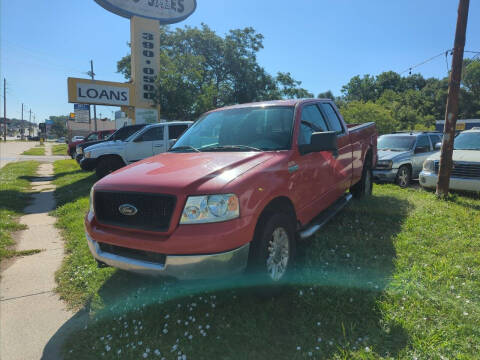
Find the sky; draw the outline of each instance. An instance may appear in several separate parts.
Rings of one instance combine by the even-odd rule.
[[[214,0],[197,0],[197,10],[191,17],[172,27],[197,26],[204,22],[219,34],[224,35],[231,29],[251,26],[264,35],[264,48],[258,55],[258,61],[269,73],[290,72],[295,79],[302,81],[302,86],[315,94],[328,90],[340,96],[341,89],[354,75],[375,74],[390,70],[401,72],[433,56],[453,47],[458,4],[457,0]],[[73,105],[67,102],[67,77],[86,77],[90,67],[90,59],[94,61],[96,80],[124,81],[122,75],[116,73],[116,63],[129,52],[130,29],[128,20],[105,10],[93,0],[0,0],[0,76],[7,79],[7,117],[21,118],[21,103],[25,104],[27,120],[31,108],[37,123],[53,115],[64,115],[73,111]],[[466,51],[480,51],[480,0],[471,0],[466,45]],[[444,55],[413,70],[427,77],[443,77],[447,75],[447,63]],[[99,107],[96,114],[112,118],[116,107]],[[3,117],[3,97],[0,112]],[[451,66],[450,55],[447,60]]]

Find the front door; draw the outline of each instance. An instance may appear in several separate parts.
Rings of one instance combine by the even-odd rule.
[[[131,163],[145,159],[154,155],[153,146],[154,142],[163,140],[163,125],[151,127],[141,134],[139,135],[132,141],[127,144],[126,156],[129,163]]]
[[[424,161],[431,155],[434,151],[430,142],[428,135],[419,135],[416,144],[414,148],[414,153],[412,157],[412,178],[416,179],[421,171],[423,166]]]
[[[334,159],[333,154],[326,152],[315,152],[296,156],[294,161],[288,164],[289,170],[295,178],[295,185],[292,189],[294,200],[299,205],[299,217],[302,222],[307,222],[311,220],[320,212],[332,204],[335,200],[335,196],[333,191],[334,185],[333,169]],[[328,131],[328,125],[317,104],[311,104],[303,107],[301,114],[301,122],[297,141],[297,145],[309,144],[312,133]]]

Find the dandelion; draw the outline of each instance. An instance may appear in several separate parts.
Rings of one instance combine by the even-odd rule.
[[[298,345],[296,349],[298,350],[296,351],[298,351],[302,350],[301,349],[300,345],[299,347]]]
[[[371,350],[368,346],[364,348],[366,349],[365,350],[366,352],[370,352]]]
[[[106,344],[105,349],[108,353],[111,349],[112,348],[108,345],[107,346]]]

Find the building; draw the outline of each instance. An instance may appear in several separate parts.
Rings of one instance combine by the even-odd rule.
[[[459,119],[461,120],[457,120],[456,129],[458,131],[468,130],[474,127],[480,127],[480,119],[463,119],[465,120]],[[444,128],[445,120],[438,120],[440,121],[436,121],[436,131],[443,132]]]

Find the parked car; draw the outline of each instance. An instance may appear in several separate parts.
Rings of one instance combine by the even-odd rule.
[[[81,161],[84,156],[84,149],[90,146],[100,143],[108,141],[123,141],[136,132],[140,130],[148,124],[137,124],[135,125],[130,125],[124,126],[116,131],[108,137],[104,139],[100,140],[89,141],[81,143],[76,147],[76,160],[81,166]],[[88,170],[87,168],[83,170]]]
[[[453,156],[453,166],[450,181],[450,189],[466,191],[480,192],[480,128],[473,128],[475,129],[465,131],[461,133],[455,138]],[[436,188],[438,176],[440,157],[439,152],[427,158],[423,165],[423,169],[420,175],[420,186],[427,188]]]
[[[114,130],[106,130],[102,131],[99,131],[90,133],[87,137],[79,136],[74,136],[70,142],[68,144],[68,151],[67,149],[68,155],[73,159],[77,158],[76,157],[76,146],[80,144],[81,143],[91,141],[100,140],[104,139],[116,131]]]
[[[297,99],[239,105],[216,110],[204,115],[180,137],[168,152],[136,163],[107,176],[95,184],[91,191],[90,209],[85,219],[86,235],[89,247],[100,266],[110,265],[122,269],[146,274],[170,276],[181,279],[194,279],[220,276],[243,271],[247,267],[268,281],[280,281],[292,265],[297,238],[306,238],[312,235],[354,197],[369,195],[372,190],[371,168],[376,161],[377,134],[375,124],[347,125],[332,100]]]
[[[439,133],[433,132],[411,132],[405,133],[399,133],[383,135],[378,138],[378,160],[373,173],[374,180],[378,182],[395,182],[401,187],[408,187],[412,179],[417,179],[422,169],[422,165],[426,158],[436,152],[435,144],[441,142],[443,136]]]
[[[66,141],[65,137],[61,137],[57,139],[56,142],[59,143],[65,143]]]
[[[84,157],[81,162],[82,168],[88,170],[96,170],[97,177],[101,178],[124,166],[167,151],[176,140],[193,122],[179,121],[153,124],[145,126],[142,130],[136,132],[125,140],[120,142],[112,141],[105,142],[88,147],[84,151]]]

